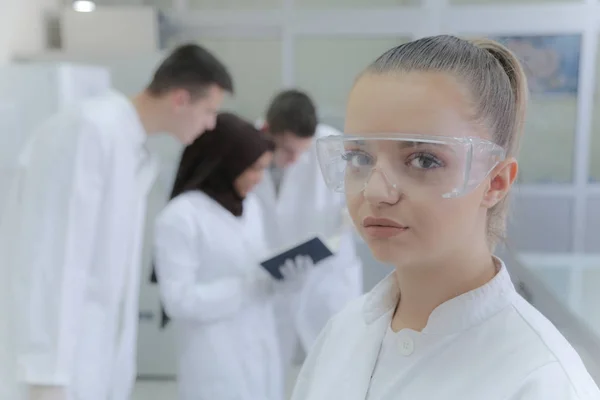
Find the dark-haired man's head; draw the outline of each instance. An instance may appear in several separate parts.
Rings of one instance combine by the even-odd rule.
[[[163,130],[167,131],[185,144],[191,143],[205,131],[214,128],[217,115],[222,104],[226,93],[233,93],[234,89],[232,77],[225,66],[218,59],[205,49],[195,44],[187,44],[176,48],[161,64],[155,72],[152,80],[144,92],[144,96],[154,103],[153,112],[155,120],[161,120],[153,123]],[[146,119],[152,120],[152,116],[148,115]]]
[[[272,101],[267,111],[264,129],[266,132],[270,133],[276,145],[274,161],[277,167],[284,168],[296,162],[301,155],[309,149],[316,131],[318,122],[316,108],[314,104],[308,95],[298,90],[286,90],[276,95]]]

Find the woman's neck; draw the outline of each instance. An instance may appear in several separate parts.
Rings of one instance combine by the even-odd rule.
[[[392,329],[396,332],[403,329],[423,330],[427,324],[430,315],[440,305],[452,299],[482,286],[489,282],[497,273],[496,266],[488,249],[477,253],[471,251],[463,252],[452,257],[444,257],[442,261],[433,266],[426,266],[414,267],[400,266],[396,268],[396,277],[399,285],[401,297],[392,320]]]

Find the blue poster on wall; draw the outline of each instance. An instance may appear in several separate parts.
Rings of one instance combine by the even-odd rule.
[[[576,95],[578,88],[579,67],[580,63],[581,35],[575,34],[571,35],[515,36],[492,37],[512,50],[523,63],[528,79],[530,89],[532,94],[539,94],[543,95],[558,94]]]

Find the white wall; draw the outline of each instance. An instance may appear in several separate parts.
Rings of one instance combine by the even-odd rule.
[[[39,53],[45,49],[47,41],[46,26],[45,19],[48,12],[57,9],[61,0],[2,0],[0,3],[0,64],[6,63],[12,59],[15,55],[32,54]]]
[[[155,9],[151,7],[132,6],[104,7],[101,2],[95,11],[90,13],[82,13],[69,8],[61,9],[59,32],[63,51],[73,54],[83,54],[92,52],[96,54],[105,54],[117,57],[130,56],[134,54],[142,54],[154,52],[158,49],[159,34],[158,29],[158,22]]]

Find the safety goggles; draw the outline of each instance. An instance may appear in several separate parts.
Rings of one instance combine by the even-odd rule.
[[[343,135],[328,136],[317,140],[318,158],[322,173],[328,187],[337,192],[345,192],[347,197],[371,190],[382,189],[413,197],[434,197],[450,198],[462,196],[477,188],[497,165],[505,159],[505,150],[493,142],[477,137],[450,137],[423,135],[384,134],[367,137]]]

